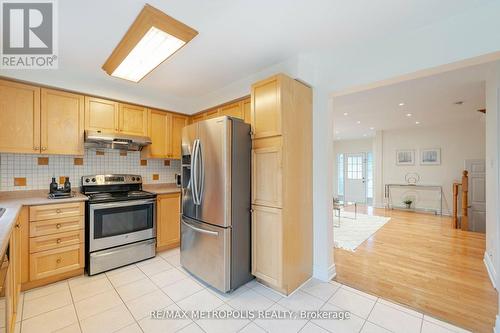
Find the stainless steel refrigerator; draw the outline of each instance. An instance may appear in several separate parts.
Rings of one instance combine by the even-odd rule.
[[[181,239],[180,259],[181,265],[192,274],[218,290],[225,292],[233,290],[252,279],[251,270],[251,227],[250,223],[251,195],[251,149],[250,126],[239,119],[224,116],[195,123],[184,128],[182,134],[182,172],[181,176],[182,194]]]

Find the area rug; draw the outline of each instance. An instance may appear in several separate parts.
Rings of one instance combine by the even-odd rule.
[[[384,225],[390,220],[390,217],[376,216],[372,216],[358,213],[356,219],[354,219],[354,213],[341,211],[340,227],[334,227],[334,245],[336,248],[340,248],[351,251],[355,251],[357,247],[374,234]],[[338,224],[338,217],[334,217],[335,224]]]

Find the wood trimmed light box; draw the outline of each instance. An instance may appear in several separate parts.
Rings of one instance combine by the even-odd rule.
[[[112,76],[135,82],[139,81],[186,44],[196,36],[198,32],[190,27],[178,21],[159,10],[147,4],[146,4],[124,36],[102,67],[105,72]]]

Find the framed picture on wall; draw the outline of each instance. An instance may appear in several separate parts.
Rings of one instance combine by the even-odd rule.
[[[414,165],[415,163],[415,151],[413,150],[397,150],[396,153],[396,165]]]
[[[434,148],[432,149],[422,149],[420,155],[420,164],[423,165],[440,165],[441,163],[441,150],[438,148]]]

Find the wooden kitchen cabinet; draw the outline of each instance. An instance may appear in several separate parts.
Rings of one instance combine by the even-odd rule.
[[[251,89],[251,104],[252,110],[251,112],[253,139],[282,135],[281,129],[282,125],[281,121],[282,109],[281,110],[282,103],[281,99],[287,82],[289,82],[284,75],[277,75],[254,84]]]
[[[244,118],[242,107],[242,103],[240,102],[236,102],[226,105],[225,105],[219,108],[219,115],[222,116],[224,115],[242,119]]]
[[[192,116],[190,121],[191,123],[195,123],[201,121],[205,119],[205,113],[200,113],[202,114],[199,114]]]
[[[299,287],[312,276],[313,243],[312,214],[312,90],[304,84],[280,74],[256,83],[252,86],[251,107],[253,137],[252,144],[252,251],[253,255],[252,272],[261,282],[278,291],[288,295]]]
[[[171,193],[167,194],[158,195],[157,200],[157,251],[161,251],[179,246],[180,242],[180,193]]]
[[[283,229],[282,222],[281,209],[255,205],[252,205],[252,274],[258,278],[274,286],[282,286],[283,264],[283,237],[282,233]]]
[[[113,133],[119,131],[119,103],[112,101],[93,97],[85,96],[85,130],[100,131],[104,133]]]
[[[242,103],[243,118],[245,123],[250,124],[251,124],[251,98],[250,98],[243,100]]]
[[[40,88],[32,86],[4,80],[0,80],[0,152],[29,153],[40,153]]]
[[[141,156],[143,159],[152,158],[168,158],[170,152],[169,135],[169,131],[171,120],[170,114],[163,111],[151,109],[149,111],[149,129],[148,133],[153,143],[143,148],[141,152]]]
[[[84,96],[56,90],[41,88],[41,153],[48,154],[84,155]]]
[[[146,136],[148,131],[148,116],[147,109],[143,107],[127,104],[119,103],[119,132],[125,134],[131,135]]]
[[[170,158],[176,159],[180,159],[181,157],[182,130],[188,123],[188,117],[176,114],[171,114],[170,147]]]

